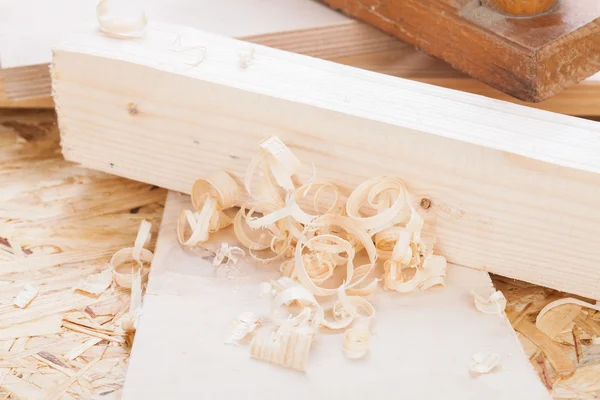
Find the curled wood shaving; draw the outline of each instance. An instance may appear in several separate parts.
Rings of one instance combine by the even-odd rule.
[[[306,288],[299,285],[285,288],[278,293],[271,301],[271,316],[274,323],[279,326],[286,325],[297,326],[311,324],[319,324],[323,318],[323,311],[316,299]],[[292,315],[288,307],[294,303],[300,306],[300,310],[296,315]]]
[[[99,25],[102,31],[117,37],[130,37],[141,33],[147,24],[147,19],[143,10],[138,10],[137,15],[133,17],[125,15],[118,15],[112,9],[116,2],[112,0],[100,0],[96,8],[96,14]]]
[[[281,259],[281,279],[261,284],[260,295],[269,297],[272,321],[276,327],[267,337],[255,337],[250,347],[254,357],[292,367],[296,362],[284,357],[286,352],[294,352],[289,342],[290,336],[302,342],[296,351],[307,356],[312,339],[319,328],[337,330],[346,329],[343,351],[351,358],[360,358],[368,351],[369,325],[375,317],[375,310],[366,297],[376,292],[380,278],[374,276],[379,260],[383,261],[384,289],[407,292],[417,289],[426,290],[437,285],[445,286],[446,261],[444,257],[433,255],[433,241],[422,237],[424,221],[411,203],[410,195],[401,181],[393,177],[376,177],[363,182],[351,193],[345,205],[340,199],[339,190],[332,183],[318,181],[313,167],[313,176],[302,185],[297,174],[302,165],[296,156],[279,138],[271,136],[260,143],[260,151],[250,162],[244,176],[244,187],[252,199],[250,203],[242,204],[233,221],[234,235],[254,260],[266,263]],[[226,205],[215,180],[203,180],[193,186],[192,199],[196,212],[185,210],[181,215],[178,227],[180,243],[191,246],[208,239],[211,224],[215,226],[215,217]],[[228,255],[229,247],[223,245],[215,258],[214,265],[219,265]],[[355,256],[364,251],[368,257],[368,263],[355,266]],[[333,196],[327,207],[321,207],[321,196],[326,192]],[[314,211],[307,211],[300,207],[312,199]],[[231,198],[238,200],[237,187],[232,180]],[[316,297],[329,302],[327,310],[322,307]],[[341,283],[332,279],[341,271],[344,279]],[[298,362],[304,369],[305,359],[303,355]],[[235,332],[246,332],[240,324]],[[187,226],[190,235],[182,234]]]
[[[79,290],[97,296],[101,294],[110,287],[113,281],[113,272],[111,268],[108,268],[103,271],[99,273],[90,275],[86,279],[81,279],[78,283],[74,288],[74,290]]]
[[[479,294],[473,290],[471,292],[474,297],[474,302],[477,309],[482,313],[491,315],[494,314],[499,314],[503,313],[506,307],[507,302],[504,296],[501,291],[496,291],[487,297]]]
[[[248,193],[253,199],[280,206],[284,205],[283,197],[286,193],[294,190],[295,188],[292,177],[300,166],[300,162],[287,146],[277,136],[271,136],[260,143],[261,150],[251,161],[246,171],[244,182],[245,187]],[[259,179],[259,193],[255,193],[252,189],[252,179],[260,168],[262,175]]]
[[[236,264],[239,257],[245,256],[245,252],[242,248],[235,246],[231,246],[227,243],[222,243],[220,248],[217,251],[213,260],[213,266],[220,266],[225,260],[227,257],[227,263]]]
[[[358,227],[368,230],[372,230],[373,234],[389,228],[402,220],[403,218],[402,212],[407,204],[407,192],[402,182],[396,178],[384,177],[378,177],[369,179],[361,184],[351,193],[346,204],[346,212],[349,218],[353,220]],[[372,209],[377,210],[377,214],[373,216],[363,216],[360,210],[366,205]]]
[[[239,188],[236,182],[232,179],[230,175],[222,171],[211,173],[207,178],[197,180],[193,185],[191,198],[195,211],[183,210],[178,221],[177,230],[178,239],[181,244],[185,246],[192,247],[207,241],[210,233],[213,233],[231,224],[232,220],[222,211],[233,206],[238,202],[239,196]],[[188,237],[187,233],[188,227],[191,232]]]
[[[143,297],[141,269],[138,269],[134,275],[132,280],[131,289],[130,304],[128,312],[124,314],[121,320],[121,327],[126,332],[132,332],[136,330],[138,325],[139,319],[142,313],[142,295]]]
[[[572,304],[591,309],[598,311],[600,311],[600,302],[596,302],[596,304],[592,304],[578,299],[572,298],[563,298],[550,303],[543,308],[539,313],[536,318],[536,326],[539,328],[540,323],[544,316],[551,310],[557,307],[567,304]]]
[[[472,356],[473,361],[470,367],[470,371],[471,375],[476,376],[489,373],[493,371],[499,364],[500,359],[499,355],[495,353],[491,353],[479,352]]]
[[[445,279],[446,263],[445,258],[432,255],[432,249],[421,239],[421,233],[424,223],[421,217],[411,204],[408,192],[401,181],[395,178],[383,177],[369,179],[355,189],[350,196],[346,205],[346,211],[349,217],[359,226],[368,231],[370,236],[374,235],[378,257],[384,261],[384,289],[406,293],[416,289],[425,290],[436,285],[445,285]],[[361,210],[365,205],[378,212],[372,216],[363,216]]]
[[[367,354],[369,347],[369,342],[371,335],[369,326],[365,324],[361,324],[356,327],[350,328],[344,332],[343,345],[343,353],[350,359],[358,359],[363,357]]]
[[[355,319],[359,319],[359,323],[369,323],[374,319],[375,311],[369,301],[362,297],[358,296],[348,296],[346,292],[346,287],[343,286],[338,289],[338,299],[334,304],[332,308],[334,319],[334,321],[327,321],[324,317],[321,323],[321,325],[331,330],[336,330],[343,329],[349,326]]]
[[[152,261],[154,253],[142,247],[150,240],[151,223],[145,220],[141,222],[137,237],[134,243],[134,247],[125,248],[118,251],[113,255],[109,263],[110,268],[113,272],[113,276],[115,283],[124,288],[132,288],[134,278],[139,275],[142,283],[147,282],[149,270],[149,265]]]
[[[258,327],[262,324],[260,318],[255,314],[251,312],[244,312],[237,317],[231,324],[230,331],[225,343],[231,344],[235,344],[239,343],[245,339]]]
[[[20,308],[25,308],[38,294],[37,288],[30,284],[25,284],[19,293],[18,293],[13,302],[14,305]]]

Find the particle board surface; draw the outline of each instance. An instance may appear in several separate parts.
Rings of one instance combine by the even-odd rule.
[[[189,191],[197,176],[221,168],[240,179],[261,138],[277,134],[308,166],[313,162],[321,178],[331,180],[346,194],[366,178],[381,175],[399,176],[416,195],[432,200],[428,215],[434,221],[440,252],[452,262],[592,298],[600,298],[600,252],[595,240],[600,231],[600,216],[596,204],[600,195],[600,124],[559,115],[374,73],[176,26],[154,25],[143,41],[120,41],[101,36],[93,26],[70,37],[54,54],[54,86],[65,158],[93,168],[183,192]],[[185,46],[205,45],[205,59],[193,69],[198,54],[171,47],[178,34]],[[247,68],[240,67],[240,56],[253,54]]]
[[[34,400],[119,399],[129,356],[129,346],[114,319],[129,306],[129,292],[119,288],[109,290],[97,297],[73,291],[73,287],[82,279],[105,269],[112,253],[133,243],[140,221],[144,219],[152,222],[156,233],[160,224],[166,193],[149,185],[85,169],[64,160],[60,153],[56,116],[51,110],[0,110],[0,398],[6,400]],[[39,293],[25,309],[13,305],[14,298],[26,283],[38,288]],[[22,255],[7,244],[7,238],[22,248]],[[98,334],[108,337],[110,341],[97,338]],[[149,245],[153,248],[155,239]]]
[[[425,399],[550,399],[548,393],[536,376],[505,316],[484,315],[475,309],[470,290],[490,291],[493,285],[487,273],[453,265],[449,268],[446,289],[402,295],[396,293],[379,291],[372,298],[377,311],[376,332],[371,341],[370,351],[365,360],[347,361],[341,350],[342,333],[319,333],[311,350],[305,375],[250,358],[248,346],[224,345],[229,323],[241,312],[252,311],[266,317],[267,301],[259,297],[259,282],[280,276],[277,264],[256,265],[248,255],[236,263],[241,274],[230,280],[212,266],[211,250],[216,250],[222,242],[237,244],[231,228],[219,233],[196,252],[182,248],[176,240],[176,222],[181,208],[190,207],[189,197],[172,192],[168,196],[141,317],[124,386],[123,399],[200,398],[222,399],[237,398],[289,399],[370,398],[395,398],[401,393],[403,397]],[[469,370],[472,354],[479,351],[498,352],[502,360],[499,371],[476,378],[471,377]]]

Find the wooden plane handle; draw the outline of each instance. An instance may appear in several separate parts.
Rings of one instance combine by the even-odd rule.
[[[530,16],[545,12],[554,6],[559,0],[483,0],[483,4],[487,6],[498,10],[506,14],[517,16]]]

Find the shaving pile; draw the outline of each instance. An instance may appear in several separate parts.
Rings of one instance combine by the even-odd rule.
[[[253,318],[236,318],[228,342],[238,342],[252,334],[250,353],[254,357],[299,370],[305,369],[311,343],[321,328],[337,331],[345,331],[341,348],[348,358],[361,358],[367,353],[375,311],[367,297],[375,292],[381,279],[385,289],[405,293],[444,284],[446,259],[432,254],[433,241],[422,238],[423,220],[412,204],[410,195],[399,178],[389,177],[372,178],[359,185],[343,203],[338,187],[329,182],[317,180],[316,172],[306,184],[299,184],[297,174],[301,167],[300,160],[276,137],[270,137],[260,143],[260,151],[250,162],[244,178],[244,187],[251,201],[242,205],[232,221],[223,211],[236,205],[242,196],[238,184],[225,172],[217,172],[195,182],[192,191],[193,210],[182,210],[178,223],[178,239],[183,246],[196,246],[209,240],[210,234],[232,223],[238,241],[246,248],[253,259],[261,263],[280,262],[281,279],[261,284],[261,295],[270,296],[272,328],[253,334],[257,324]],[[241,255],[244,250],[223,244],[214,261],[218,266],[225,256],[235,260],[234,250]],[[375,277],[375,268],[381,261],[384,271],[382,279]],[[335,279],[341,269],[343,277],[341,283]],[[304,204],[312,204],[312,211],[305,211]],[[366,258],[362,264],[358,264],[359,255]]]

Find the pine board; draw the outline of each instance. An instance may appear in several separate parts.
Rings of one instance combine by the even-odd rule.
[[[600,251],[595,241],[600,232],[600,213],[596,205],[600,196],[600,124],[370,72],[173,25],[156,24],[142,41],[118,41],[98,34],[94,25],[66,40],[55,52],[54,87],[65,158],[86,166],[186,193],[196,178],[214,169],[224,169],[240,179],[259,142],[267,135],[278,135],[306,164],[314,163],[321,177],[337,184],[345,195],[364,179],[380,175],[396,175],[405,181],[413,193],[432,201],[429,216],[435,223],[440,252],[452,262],[596,299],[600,298]],[[175,38],[183,36],[184,46],[205,45],[206,57],[196,68],[190,67],[199,54],[171,47]],[[248,68],[240,68],[240,55],[255,51]],[[135,114],[128,111],[135,104]]]

